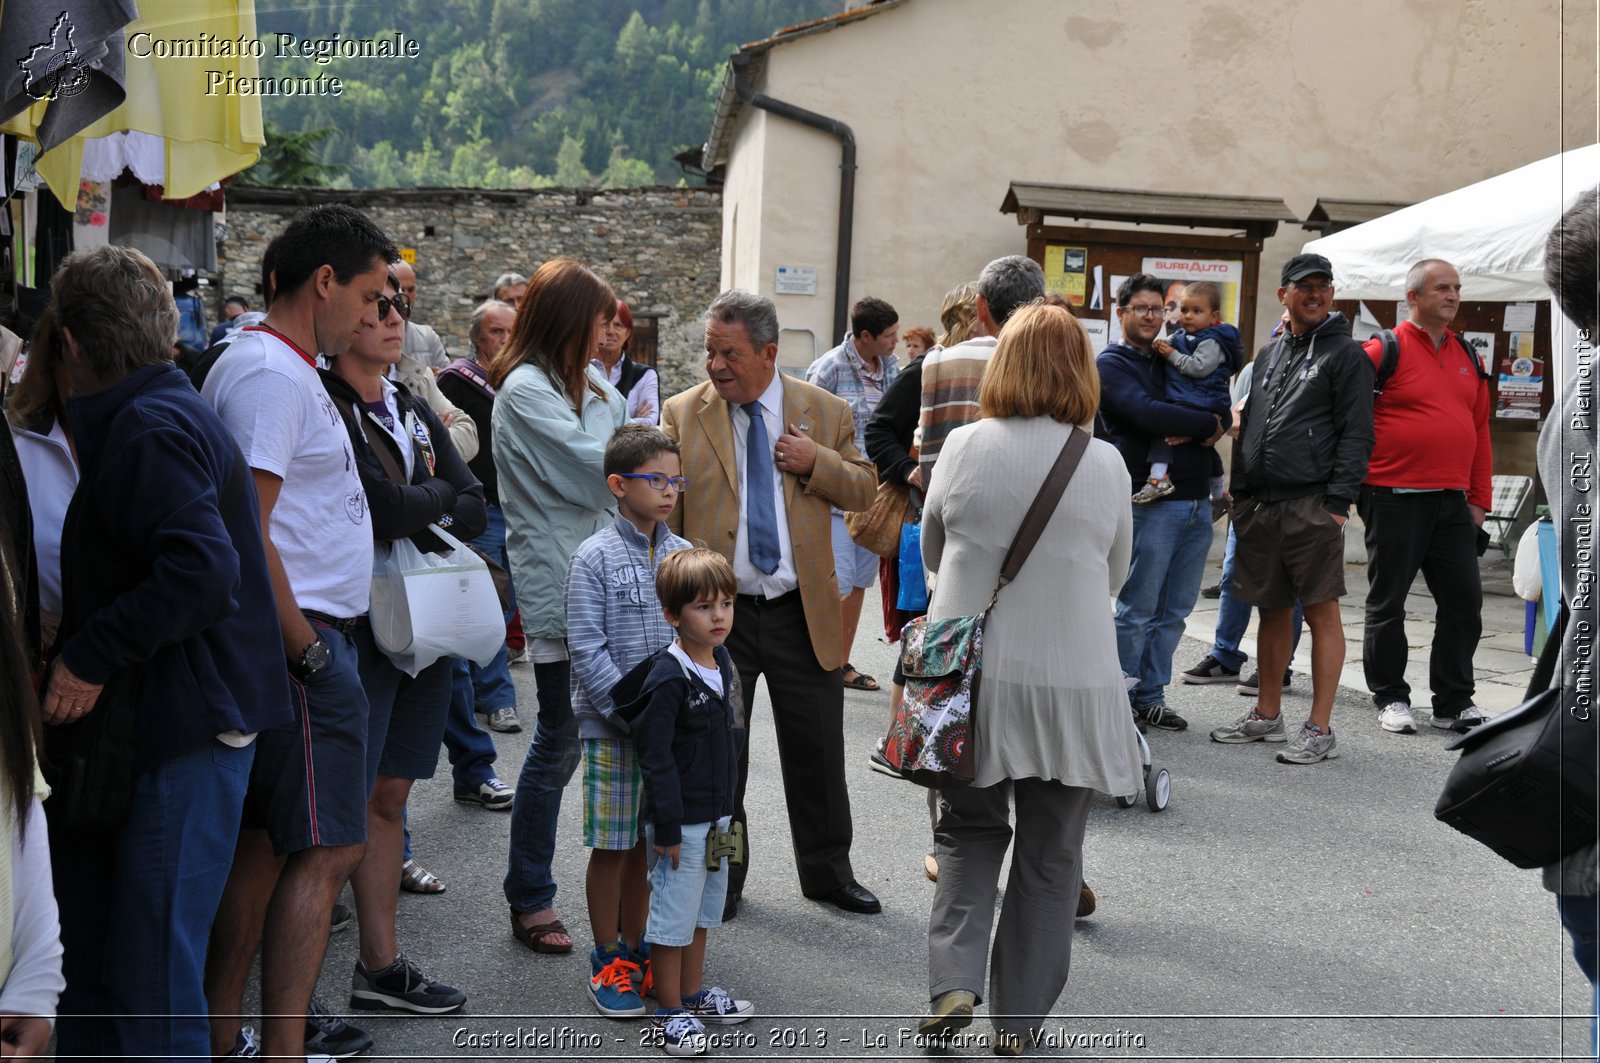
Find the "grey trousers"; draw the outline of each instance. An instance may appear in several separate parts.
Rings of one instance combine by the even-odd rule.
[[[1067,983],[1075,913],[1081,888],[1082,846],[1092,790],[1025,778],[982,788],[942,790],[942,812],[935,833],[939,873],[929,926],[929,976],[930,1000],[950,990],[968,990],[982,1000],[1001,867],[1013,835],[1009,805],[1016,804],[1015,849],[992,951],[989,985],[990,1010],[996,1030],[1023,1036],[1041,1026]]]

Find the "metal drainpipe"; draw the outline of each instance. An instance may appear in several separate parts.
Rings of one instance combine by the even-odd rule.
[[[736,93],[741,100],[754,107],[801,123],[836,137],[841,142],[840,184],[833,327],[829,339],[830,345],[843,337],[847,327],[849,299],[849,283],[853,234],[853,211],[856,164],[856,146],[853,130],[842,122],[751,90],[749,82],[748,57],[741,54],[733,57]]]

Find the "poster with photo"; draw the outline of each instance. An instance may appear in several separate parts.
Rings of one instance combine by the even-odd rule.
[[[1544,383],[1544,361],[1534,357],[1534,333],[1530,331],[1510,333],[1507,353],[1500,360],[1498,369],[1497,392],[1494,415],[1502,419],[1536,420],[1540,417]]]
[[[1492,374],[1494,370],[1494,348],[1495,332],[1464,332],[1460,337],[1467,347],[1475,352],[1485,373]]]
[[[1050,244],[1045,248],[1044,267],[1047,291],[1060,294],[1073,306],[1083,306],[1086,301],[1088,248]]]
[[[1244,267],[1242,260],[1212,260],[1181,257],[1145,257],[1140,269],[1162,281],[1165,291],[1164,301],[1167,309],[1165,334],[1169,334],[1179,327],[1179,306],[1187,284],[1197,281],[1208,281],[1218,286],[1221,297],[1219,310],[1223,322],[1239,326],[1241,293]]]

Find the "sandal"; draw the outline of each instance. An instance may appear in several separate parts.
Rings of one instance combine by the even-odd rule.
[[[924,855],[923,866],[924,873],[927,880],[937,883],[939,870],[936,855],[931,852]]]
[[[864,691],[877,691],[881,689],[879,684],[873,676],[861,672],[852,664],[847,662],[843,668],[844,679],[843,684],[845,688]],[[854,680],[848,677],[854,673]]]
[[[549,954],[566,954],[572,952],[571,936],[560,920],[556,919],[531,926],[524,926],[520,921],[518,912],[513,909],[510,914],[511,929],[514,937],[536,953]],[[569,939],[566,945],[552,944],[552,938],[565,937]]]
[[[408,892],[420,894],[438,894],[446,891],[446,885],[436,876],[412,860],[406,860],[402,866],[401,888]]]

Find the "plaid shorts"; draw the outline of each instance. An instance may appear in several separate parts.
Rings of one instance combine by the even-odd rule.
[[[636,752],[632,742],[626,739],[596,738],[582,740],[584,764],[583,775],[583,843],[586,848],[629,851],[639,840],[639,815],[642,780]]]

